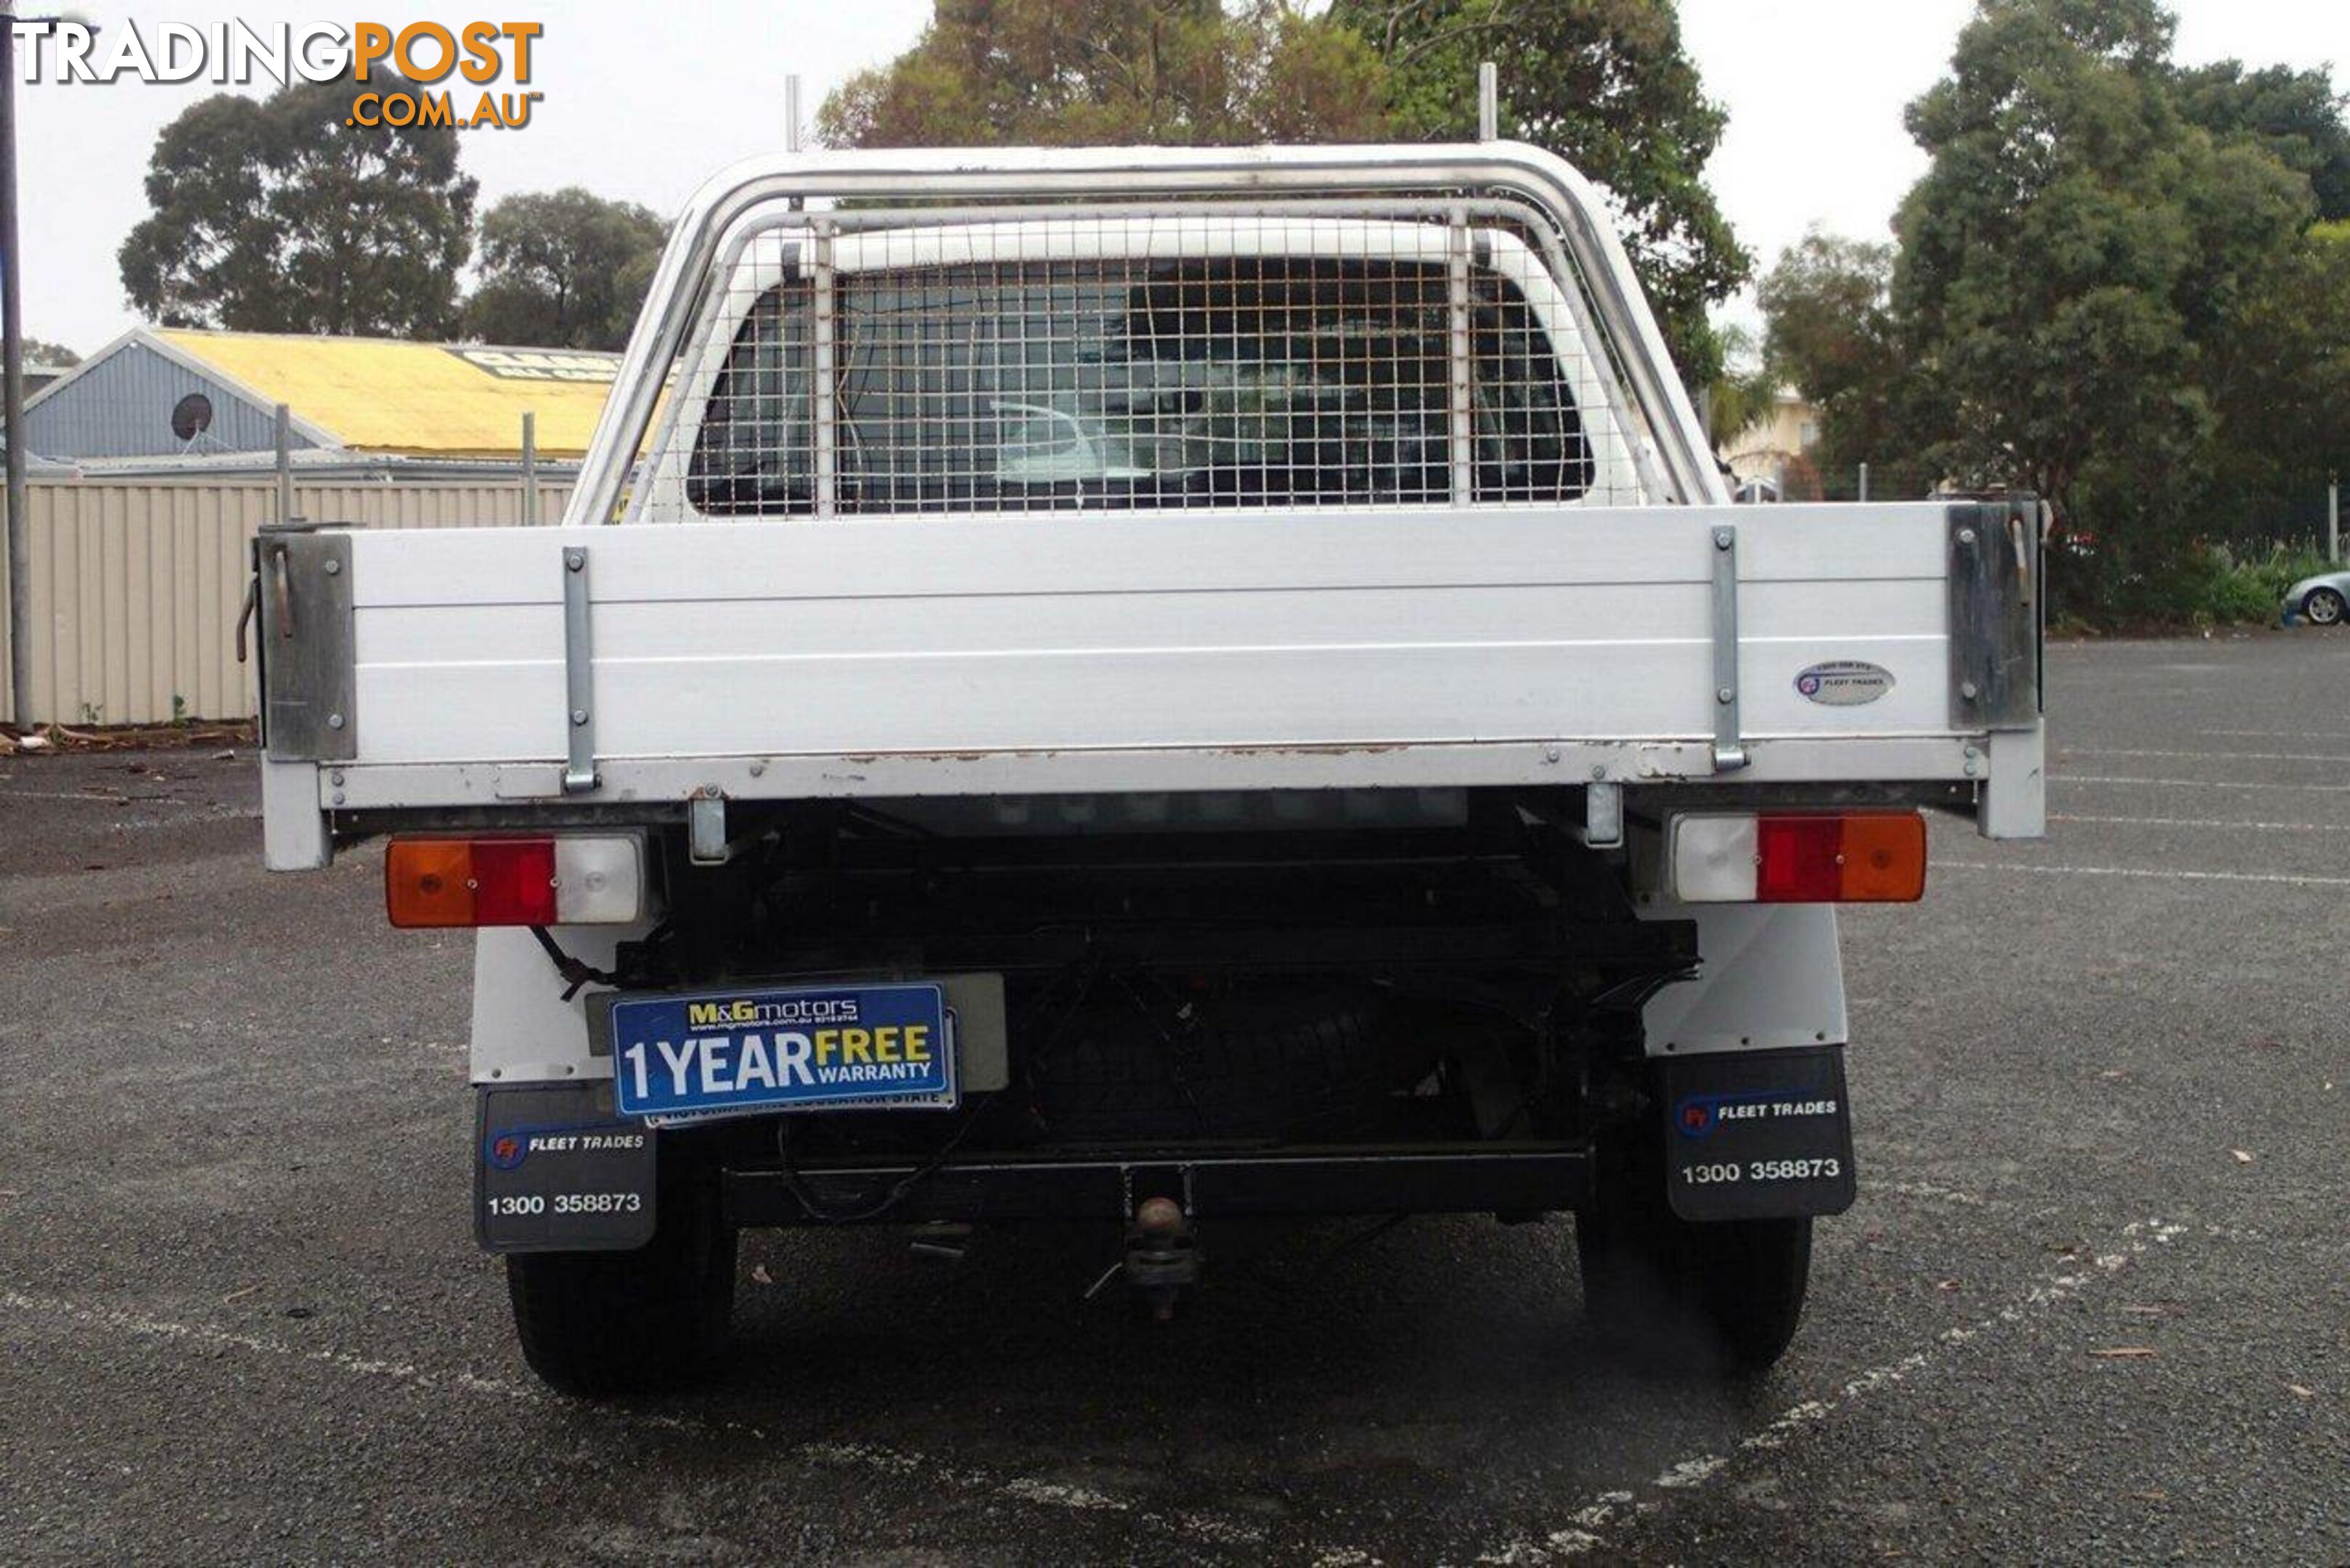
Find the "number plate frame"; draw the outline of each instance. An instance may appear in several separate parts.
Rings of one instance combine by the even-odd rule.
[[[940,981],[923,981],[771,984],[655,993],[613,993],[593,999],[590,1016],[596,1048],[612,1060],[617,1109],[660,1126],[743,1114],[844,1110],[952,1110],[960,1104],[952,1013]]]
[[[1684,1220],[1704,1221],[1830,1215],[1847,1210],[1856,1197],[1856,1171],[1842,1045],[1713,1054],[1666,1058],[1662,1063],[1662,1123],[1668,1193],[1673,1211]]]

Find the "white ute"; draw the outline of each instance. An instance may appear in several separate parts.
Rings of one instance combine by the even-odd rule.
[[[479,928],[473,1004],[477,1231],[506,1262],[524,1353],[551,1384],[598,1395],[706,1371],[724,1345],[741,1227],[900,1223],[951,1249],[999,1222],[1089,1220],[1123,1242],[1128,1280],[1163,1312],[1197,1277],[1196,1231],[1233,1214],[1574,1213],[1588,1315],[1620,1340],[1731,1368],[1773,1361],[1797,1327],[1814,1221],[1855,1193],[1835,904],[1920,896],[1929,810],[1970,815],[1993,837],[2042,832],[2041,508],[2027,497],[1733,507],[1599,198],[1569,167],[1529,145],[813,153],[738,164],[704,185],[679,221],[561,525],[376,533],[317,524],[267,529],[256,544],[268,864],[300,870],[380,833],[393,925]]]

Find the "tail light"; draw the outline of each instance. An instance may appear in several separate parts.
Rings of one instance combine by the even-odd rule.
[[[1672,896],[1686,902],[1823,903],[1872,901],[1915,901],[1922,895],[1926,863],[1925,824],[1918,813],[1878,813],[1756,815],[1709,814],[1679,815],[1672,821],[1670,857]]]
[[[385,864],[386,905],[390,924],[402,928],[568,925],[629,922],[639,917],[644,902],[643,849],[639,837],[625,835],[394,839],[388,847]]]

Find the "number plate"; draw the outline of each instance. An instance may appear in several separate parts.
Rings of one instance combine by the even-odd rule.
[[[619,1109],[625,1115],[661,1121],[767,1109],[878,1108],[952,1108],[958,1098],[948,1011],[939,983],[921,982],[750,989],[681,995],[623,996],[609,1002],[608,1024]]]
[[[1663,1064],[1668,1189],[1672,1208],[1681,1218],[1694,1221],[1835,1214],[1850,1207],[1856,1197],[1855,1168],[1841,1046],[1668,1058]]]

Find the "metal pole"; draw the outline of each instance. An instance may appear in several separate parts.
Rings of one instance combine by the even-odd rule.
[[[1868,463],[1865,462],[1858,464],[1857,482],[1857,500],[1862,503],[1866,503],[1869,499],[1870,490]]]
[[[16,112],[15,0],[0,0],[0,421],[5,421],[5,495],[8,590],[11,717],[20,730],[30,729],[32,716],[29,524],[26,510],[26,467]]]
[[[1474,419],[1475,362],[1473,356],[1471,301],[1471,244],[1466,205],[1455,205],[1448,221],[1448,323],[1449,443],[1452,469],[1451,504],[1458,508],[1471,505],[1474,500],[1476,455]]]
[[[1478,78],[1479,140],[1491,142],[1499,139],[1498,107],[1498,67],[1495,62],[1488,60],[1480,63]]]
[[[2327,517],[2327,557],[2332,564],[2339,565],[2342,560],[2340,545],[2340,484],[2337,477],[2329,479]]]
[[[536,455],[535,431],[535,412],[525,411],[522,416],[521,456],[523,492],[523,522],[525,526],[536,526],[540,521],[539,495],[536,471]]]
[[[278,403],[275,410],[275,445],[277,483],[277,520],[282,524],[295,521],[294,488],[291,462],[291,423],[289,404]]]
[[[797,154],[802,149],[801,104],[801,77],[796,73],[788,73],[785,79],[785,109],[786,119],[786,148],[790,151]]]

